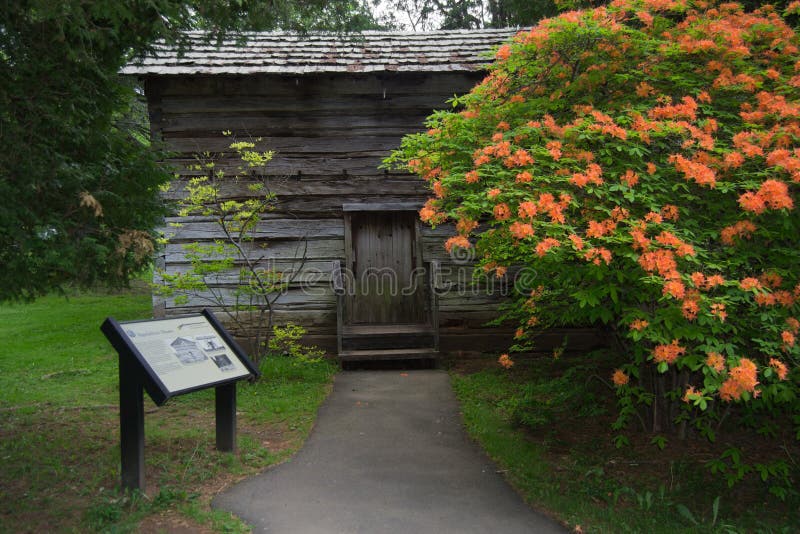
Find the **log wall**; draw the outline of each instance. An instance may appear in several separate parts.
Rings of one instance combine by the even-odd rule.
[[[184,168],[195,162],[194,153],[209,151],[215,154],[216,166],[233,176],[239,162],[229,147],[232,139],[221,134],[229,129],[238,140],[262,138],[257,148],[277,152],[266,169],[270,190],[277,195],[277,208],[263,219],[250,246],[279,270],[296,269],[298,258],[306,257],[301,272],[275,305],[277,323],[295,322],[308,328],[308,340],[333,351],[336,345],[336,306],[330,283],[331,260],[345,260],[343,204],[366,203],[415,203],[420,207],[428,196],[424,182],[413,176],[379,169],[379,165],[405,134],[421,130],[425,119],[434,109],[446,107],[447,98],[466,92],[483,76],[479,73],[402,74],[283,76],[279,75],[150,77],[145,80],[153,137],[164,142],[180,175],[167,197],[178,198],[187,179],[198,173]],[[501,297],[473,289],[470,280],[471,262],[449,257],[442,244],[453,232],[452,226],[422,228],[423,259],[441,261],[445,281],[453,286],[440,300],[441,349],[445,351],[489,351],[505,349],[511,338],[510,328],[485,329],[484,324],[495,317]],[[184,243],[218,239],[213,223],[200,217],[168,219],[183,224],[179,229],[167,229],[173,235],[159,262],[170,273],[189,269]],[[157,315],[170,316],[194,311],[208,304],[201,296],[179,306],[171,299],[156,299],[154,306]],[[249,194],[247,179],[223,183],[221,190],[224,197],[243,198]],[[233,271],[219,280],[220,290],[231,291],[237,275]]]

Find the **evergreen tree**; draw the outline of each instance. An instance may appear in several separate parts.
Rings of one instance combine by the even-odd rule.
[[[227,32],[246,29],[356,30],[374,26],[371,15],[361,0],[276,0],[272,2],[207,0],[100,0],[89,2],[78,0],[17,0],[0,4],[0,249],[0,301],[35,298],[71,282],[82,286],[98,282],[122,285],[151,260],[153,231],[165,213],[157,191],[171,176],[158,162],[161,156],[148,145],[147,136],[129,126],[137,98],[132,83],[116,74],[129,59],[147,52],[158,38],[178,44],[185,29],[208,29],[210,41]]]

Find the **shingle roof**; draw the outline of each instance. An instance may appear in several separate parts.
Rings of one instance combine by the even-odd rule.
[[[485,29],[426,32],[422,33],[373,31],[346,35],[315,33],[301,35],[284,32],[253,32],[244,34],[247,40],[243,43],[233,39],[224,40],[220,45],[205,43],[203,33],[193,32],[188,35],[190,44],[180,56],[176,46],[156,45],[155,54],[127,65],[121,73],[137,75],[214,74],[252,74],[257,73],[302,74],[348,72],[430,72],[479,70],[491,59],[485,54],[515,34],[517,29]]]

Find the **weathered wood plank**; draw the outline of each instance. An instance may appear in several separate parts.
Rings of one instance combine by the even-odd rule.
[[[387,152],[399,147],[401,137],[380,136],[312,137],[285,136],[279,137],[263,137],[258,141],[245,133],[235,141],[244,141],[256,143],[255,149],[262,151],[271,150],[286,154],[338,154],[356,152]],[[169,150],[180,153],[196,153],[207,152],[227,154],[234,154],[229,145],[234,142],[233,136],[229,137],[217,133],[209,137],[181,137],[173,136],[165,138],[166,145]]]
[[[330,286],[331,280],[330,260],[308,260],[304,262],[298,260],[282,259],[262,262],[257,266],[261,269],[271,270],[277,273],[282,273],[284,279],[288,284],[289,280],[293,286],[322,284]],[[239,272],[246,264],[239,260],[234,268],[208,275],[205,279],[215,285],[234,285],[239,283]],[[163,270],[169,275],[184,274],[192,270],[191,265],[183,263],[172,263]],[[160,283],[161,279],[157,271],[154,277],[154,283]]]
[[[306,260],[330,260],[344,258],[344,239],[309,239],[302,243],[294,241],[245,243],[244,250],[254,258],[269,260],[293,258],[301,258],[305,255]],[[180,243],[168,243],[160,254],[167,265],[179,263],[188,263],[187,252]]]
[[[386,112],[398,112],[411,111],[428,114],[435,108],[442,108],[448,95],[412,94],[387,95],[384,99],[382,93],[371,93],[341,94],[330,93],[311,99],[299,100],[294,94],[276,95],[232,95],[228,96],[202,95],[182,95],[163,98],[163,110],[167,113],[213,113],[222,112],[239,113],[272,111],[280,113],[290,112],[299,113],[310,113],[335,111],[351,113],[355,110],[380,110]]]
[[[273,305],[274,309],[289,310],[333,310],[335,305],[335,296],[329,287],[321,285],[305,289],[289,289],[281,293]],[[173,297],[166,298],[167,307],[171,308],[178,307],[193,307],[223,305],[231,306],[237,303],[246,304],[250,301],[245,297],[241,297],[237,300],[234,288],[221,287],[211,291],[199,291],[188,296],[188,300],[184,303],[176,304]]]
[[[302,310],[296,309],[276,309],[274,313],[274,323],[280,325],[285,324],[289,322],[311,328],[327,328],[335,322],[335,310],[321,309]],[[225,324],[229,324],[229,319],[226,318],[224,313],[217,308],[202,305],[200,306],[184,306],[171,308],[167,310],[167,316],[177,316],[185,314],[196,313],[207,307],[213,309],[218,316]]]
[[[386,73],[377,75],[351,75],[341,74],[294,76],[271,75],[227,76],[191,76],[147,77],[149,91],[164,97],[174,95],[269,95],[273,96],[286,95],[296,95],[303,98],[331,94],[355,95],[364,94],[384,95],[384,90],[388,99],[397,95],[441,95],[442,103],[456,93],[467,92],[486,74],[480,73],[437,73],[436,75],[407,73],[399,74]]]
[[[356,202],[356,199],[370,196],[412,196],[424,198],[425,192],[423,180],[411,176],[395,175],[376,176],[372,175],[339,177],[309,177],[296,175],[268,180],[265,188],[282,200],[293,197],[331,196],[335,198],[342,198],[340,205],[349,202]],[[218,182],[219,190],[218,196],[223,200],[253,197],[264,193],[254,193],[249,186],[263,182],[257,180],[232,178]],[[187,180],[174,180],[171,185],[170,190],[163,195],[166,199],[175,200],[184,197]]]
[[[225,113],[204,115],[188,114],[171,114],[164,112],[161,121],[162,131],[166,134],[178,132],[219,132],[229,130],[248,134],[255,137],[264,136],[311,136],[322,133],[326,137],[334,134],[349,135],[377,135],[394,137],[425,129],[422,120],[426,115],[406,115],[384,114],[364,115],[360,114],[345,116],[334,114],[327,116],[312,116],[292,115],[284,117],[276,117],[269,115],[260,116],[255,114],[238,116]]]
[[[475,309],[488,309],[499,306],[504,299],[501,295],[485,294],[470,294],[446,293],[439,296],[439,309],[441,313],[452,311]]]
[[[359,157],[344,156],[316,157],[286,156],[278,154],[264,167],[257,170],[258,174],[266,176],[289,176],[298,174],[316,176],[333,176],[342,174],[372,176],[380,172],[379,169],[383,162],[385,155],[375,155]],[[194,170],[190,168],[197,163],[193,158],[169,160],[178,170],[182,176],[205,176],[208,172],[201,170]],[[226,177],[234,178],[241,175],[241,162],[235,159],[216,161],[215,171],[224,173]],[[256,172],[256,170],[243,169],[249,174]]]
[[[316,239],[323,238],[343,238],[344,234],[343,220],[330,218],[331,219],[276,219],[261,221],[249,235],[254,239],[303,239],[312,237]],[[186,221],[179,227],[170,227],[168,237],[174,243],[193,241],[211,240],[224,238],[224,235],[217,224],[212,222],[196,222]],[[168,218],[167,223],[180,222],[180,219]]]

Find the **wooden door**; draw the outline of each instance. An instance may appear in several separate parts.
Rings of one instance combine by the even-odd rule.
[[[416,324],[425,322],[423,294],[424,279],[419,274],[417,256],[416,214],[412,212],[395,211],[354,212],[350,214],[350,268],[353,275],[353,292],[350,309],[350,324]]]

